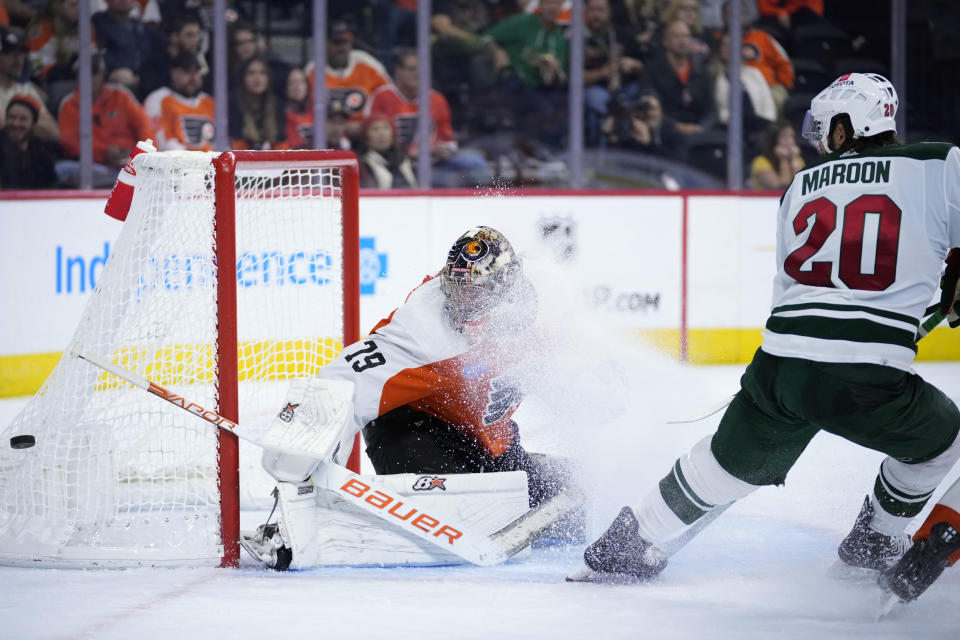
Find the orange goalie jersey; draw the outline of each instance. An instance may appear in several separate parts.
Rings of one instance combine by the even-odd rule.
[[[517,335],[504,339],[501,335],[494,344],[472,341],[468,335],[453,330],[447,320],[439,278],[430,278],[412,292],[405,303],[377,325],[367,339],[347,347],[340,356],[321,371],[318,377],[351,380],[356,386],[354,405],[354,432],[359,431],[372,420],[398,407],[405,406],[427,413],[456,427],[472,437],[493,456],[498,456],[509,448],[515,438],[511,418],[523,397],[510,370],[519,364],[523,349],[508,342],[523,338]]]

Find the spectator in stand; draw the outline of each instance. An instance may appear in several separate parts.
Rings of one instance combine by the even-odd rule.
[[[493,26],[486,34],[487,45],[492,53],[495,71],[511,70],[526,86],[540,89],[561,88],[566,84],[569,59],[569,46],[564,33],[557,21],[564,0],[546,0],[540,4],[538,13],[526,13],[509,16]]]
[[[516,120],[523,131],[540,142],[556,148],[561,147],[566,130],[567,83],[569,63],[569,44],[563,29],[556,20],[563,7],[563,0],[541,0],[537,13],[526,13],[509,16],[492,27],[486,34],[484,42],[493,60],[494,72],[500,77],[499,86],[503,102],[514,106]]]
[[[742,59],[744,65],[758,69],[763,75],[771,91],[777,110],[778,115],[782,115],[784,108],[794,84],[794,69],[789,57],[783,47],[767,32],[743,20],[743,36]],[[725,31],[729,27],[729,2],[725,2],[722,8],[722,16]]]
[[[663,55],[650,64],[648,74],[652,85],[659,97],[664,112],[676,121],[677,130],[686,135],[694,135],[710,128],[715,120],[714,98],[708,75],[702,67],[694,62],[689,53],[690,37],[689,28],[685,22],[677,20],[665,26],[663,34]]]
[[[706,39],[706,35],[703,28],[701,18],[701,8],[698,0],[671,0],[661,13],[661,22],[664,26],[678,20],[684,22],[688,27],[691,34],[689,48],[689,54],[696,64],[705,64],[711,53],[710,43]]]
[[[265,60],[257,55],[247,60],[240,71],[241,85],[231,92],[229,122],[229,133],[233,149],[287,149],[286,136],[285,107],[282,100],[271,91],[269,69]]]
[[[93,179],[95,188],[111,188],[116,180],[117,170],[123,167],[138,141],[156,138],[148,117],[136,99],[125,86],[105,83],[106,70],[102,55],[98,53],[92,56],[92,78],[91,87],[93,103]],[[74,90],[64,101],[60,108],[59,116],[61,143],[66,159],[57,162],[57,172],[61,183],[79,187],[79,101],[78,90]]]
[[[432,187],[476,186],[489,184],[491,177],[490,169],[482,155],[475,152],[459,150],[453,131],[451,111],[445,98],[437,90],[430,90],[431,136],[429,146],[432,162]],[[393,127],[397,138],[396,143],[410,158],[417,158],[419,151],[419,142],[416,138],[418,122],[418,109],[419,67],[417,53],[414,49],[400,49],[396,56],[396,64],[393,70],[395,84],[385,85],[377,89],[372,95],[365,111],[367,116],[371,113],[384,114],[392,118]]]
[[[565,27],[570,26],[573,6],[573,0],[564,0],[561,4],[561,8],[556,17],[556,22]],[[517,4],[520,5],[525,13],[540,13],[540,0],[517,0]]]
[[[741,66],[740,71],[741,88],[746,97],[743,103],[744,115],[743,120],[745,132],[764,130],[777,118],[777,110],[772,93],[762,73],[755,67]],[[714,81],[714,92],[718,121],[724,125],[728,124],[730,116],[730,84],[729,80],[730,48],[730,34],[723,34],[718,44],[717,53],[710,61],[709,72]]]
[[[332,100],[328,104],[325,129],[326,143],[326,148],[340,150],[350,150],[352,147],[351,139],[347,136],[347,127],[349,119],[345,105],[338,100]]]
[[[301,69],[294,67],[288,72],[285,91],[286,117],[286,135],[289,148],[294,149],[306,149],[313,148],[313,130],[314,126],[313,109],[313,104],[305,74]]]
[[[31,74],[46,90],[50,98],[50,105],[57,105],[63,96],[71,90],[75,81],[74,69],[78,48],[78,28],[79,0],[49,0],[37,14],[28,27],[28,43]],[[91,44],[96,47],[95,33],[91,33]]]
[[[160,3],[156,0],[133,0],[129,16],[152,26],[158,25],[162,22]],[[91,13],[109,10],[107,0],[91,0]]]
[[[212,62],[212,53],[210,49],[214,26],[214,6],[215,0],[163,0],[163,15],[170,16],[186,13],[194,14],[199,18],[201,25],[201,42],[198,54],[201,58]],[[236,3],[232,0],[227,0],[224,16],[228,29],[228,43],[232,42],[230,32],[231,26],[243,17],[236,7]]]
[[[622,112],[609,115],[604,122],[603,129],[608,145],[639,151],[680,161],[685,160],[685,136],[679,132],[674,121],[664,113],[659,100],[655,94],[647,90],[639,96],[635,105],[631,105]]]
[[[35,17],[36,13],[34,7],[30,6],[36,2],[16,0],[3,0],[0,3],[0,24],[9,27],[12,19],[14,24],[26,24]]]
[[[385,0],[374,4],[374,22],[377,26],[377,56],[387,69],[396,65],[395,55],[400,47],[410,47],[415,45],[417,0]]]
[[[212,151],[215,131],[215,103],[213,98],[201,90],[203,81],[203,70],[195,54],[182,50],[170,63],[169,86],[160,88],[151,93],[144,103],[144,109],[156,133],[156,147],[159,151],[174,150],[189,150]]]
[[[240,76],[240,70],[245,63],[257,55],[259,46],[259,39],[257,31],[253,24],[242,20],[239,20],[230,25],[228,36],[229,46],[228,64],[231,84]]]
[[[433,86],[449,100],[452,112],[457,113],[459,125],[475,134],[497,133],[507,128],[505,120],[513,121],[512,113],[502,104],[497,104],[490,90],[491,76],[489,56],[482,55],[481,35],[492,23],[493,7],[484,2],[475,2],[471,0],[435,0],[432,4],[434,13],[431,19],[432,39],[431,45]],[[501,117],[510,112],[509,118]]]
[[[796,133],[792,125],[785,121],[777,121],[768,128],[765,141],[760,154],[752,160],[749,181],[751,189],[784,191],[791,183],[795,174],[803,169],[805,165],[796,138]]]
[[[5,113],[5,127],[0,130],[0,188],[9,189],[39,189],[56,187],[57,177],[54,167],[55,162],[60,153],[59,146],[54,142],[41,139],[33,135],[42,106],[34,97],[23,94],[15,94],[9,99]]]
[[[812,24],[824,21],[824,0],[756,0],[757,11],[760,16],[759,26],[765,29],[781,42],[787,42],[790,34],[794,27],[803,24]]]
[[[142,21],[131,16],[134,0],[106,0],[107,10],[93,14],[91,20],[96,33],[97,46],[104,53],[108,82],[121,84],[136,93],[139,83],[139,73],[144,62],[153,50],[160,48],[162,44],[156,30]]]
[[[231,52],[229,63],[231,89],[242,84],[242,73],[248,61],[254,57],[260,58],[268,67],[270,79],[270,89],[277,97],[281,97],[285,94],[287,75],[291,66],[269,51],[265,41],[252,23],[238,20],[232,24],[230,32]]]
[[[480,47],[480,33],[491,25],[491,7],[485,3],[480,3],[469,0],[435,0],[432,4],[434,13],[431,18],[431,25],[434,37],[431,49],[434,63],[432,68],[435,76],[434,83],[439,90],[449,96],[451,92],[462,90],[464,85],[479,84],[480,75],[487,76],[487,72],[481,72],[475,57]]]
[[[34,131],[37,136],[46,140],[58,141],[60,133],[58,125],[44,105],[44,97],[37,87],[31,83],[19,81],[24,65],[27,49],[26,40],[22,35],[5,27],[0,27],[0,128],[4,127],[4,121],[7,105],[12,96],[20,94],[30,96],[40,105],[39,116]]]
[[[597,146],[601,140],[601,128],[608,114],[611,99],[633,101],[637,96],[644,66],[642,60],[631,56],[619,39],[611,21],[611,12],[608,0],[587,0],[584,7],[584,17],[586,36],[584,51],[584,86],[586,145]]]
[[[363,188],[376,188],[381,189],[417,187],[417,179],[410,159],[395,142],[395,133],[391,118],[387,115],[374,113],[364,121],[363,129],[364,137],[364,149],[359,158],[359,186]]]
[[[168,45],[162,49],[158,48],[151,52],[141,70],[139,88],[142,96],[148,95],[157,89],[164,86],[170,76],[172,62],[181,52],[187,52],[194,55],[204,76],[210,69],[201,54],[203,34],[199,18],[194,13],[178,13],[168,23]]]
[[[366,104],[375,90],[391,82],[389,75],[380,61],[367,52],[354,48],[354,35],[346,23],[335,19],[330,25],[327,42],[327,63],[325,74],[328,100],[337,100],[346,106],[350,119],[348,126],[348,135],[353,141],[361,138],[364,118],[363,114]],[[314,73],[313,62],[306,66],[306,70],[311,96],[313,91]]]
[[[612,16],[611,21],[617,33],[617,38],[624,46],[626,55],[644,61],[651,59],[655,52],[656,36],[659,26],[659,22],[657,18],[659,0],[613,0],[610,5]]]
[[[722,10],[729,0],[701,0],[701,18],[703,27],[711,32],[719,30],[723,31],[727,31],[727,25],[722,16]],[[757,6],[755,0],[745,0],[742,4],[741,16],[743,24],[754,24],[758,18]]]

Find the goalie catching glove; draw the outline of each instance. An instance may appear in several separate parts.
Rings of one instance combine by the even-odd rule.
[[[941,295],[940,302],[927,309],[926,314],[939,312],[947,319],[949,326],[954,327],[960,326],[960,248],[951,248],[945,260],[946,267],[940,282]]]

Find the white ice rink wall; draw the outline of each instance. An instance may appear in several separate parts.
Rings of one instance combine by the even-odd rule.
[[[417,193],[362,193],[360,204],[362,330],[367,330],[392,310],[425,275],[437,272],[453,239],[472,225],[485,224],[502,229],[519,251],[544,264],[555,264],[559,275],[569,281],[570,293],[601,312],[617,327],[694,363],[747,362],[760,342],[760,332],[769,309],[774,262],[776,196],[693,192],[537,192],[533,194]],[[122,224],[102,214],[106,192],[26,194],[0,194],[0,294],[0,397],[32,394],[45,378],[68,343]],[[960,360],[960,339],[943,327],[921,343],[920,359]]]

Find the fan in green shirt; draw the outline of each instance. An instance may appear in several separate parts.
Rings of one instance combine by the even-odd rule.
[[[566,84],[569,59],[569,43],[563,29],[556,21],[562,7],[562,0],[541,0],[539,14],[520,14],[507,17],[492,27],[485,36],[486,43],[492,50],[495,68],[498,72],[510,65],[524,83],[532,87],[556,87]]]

